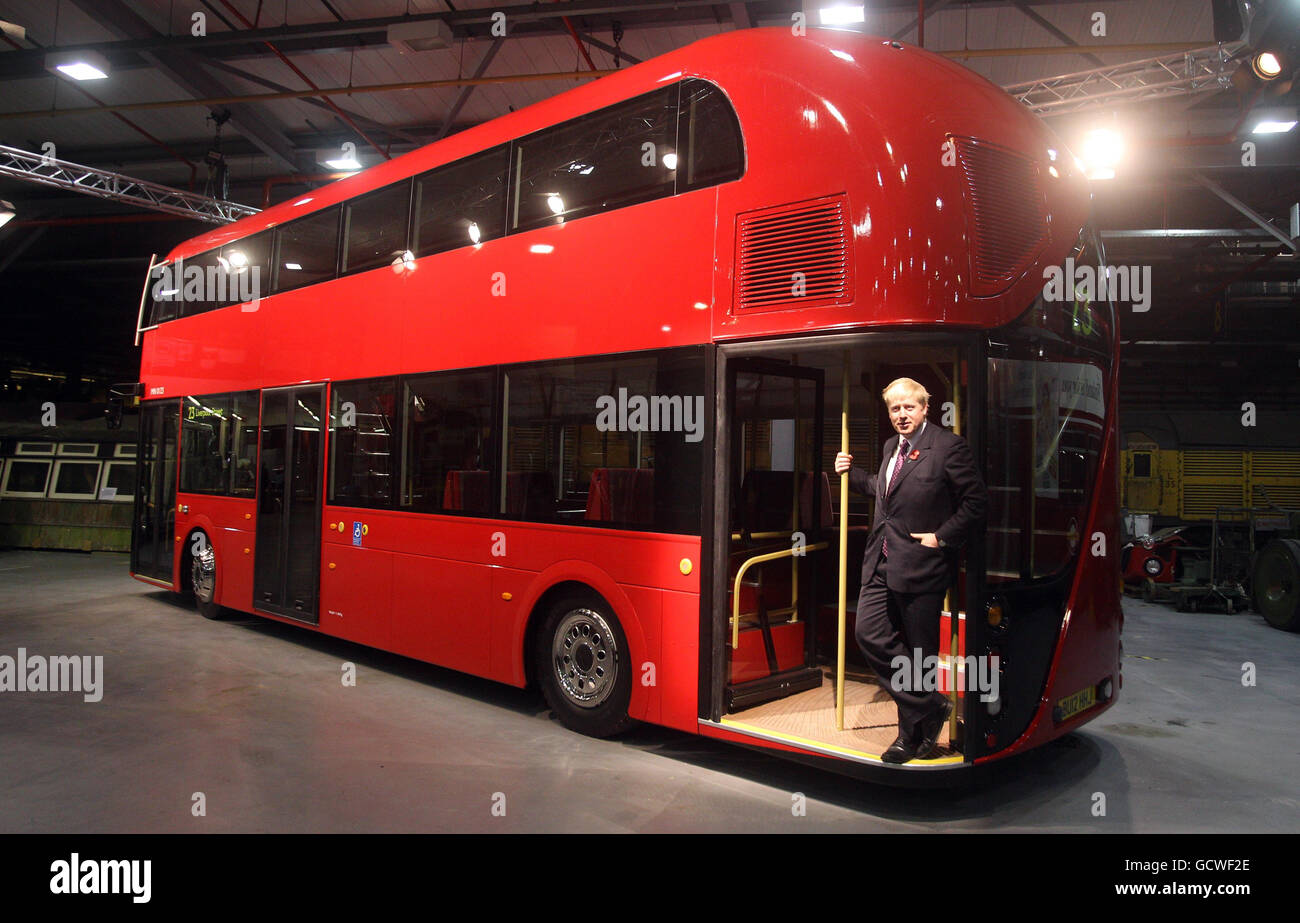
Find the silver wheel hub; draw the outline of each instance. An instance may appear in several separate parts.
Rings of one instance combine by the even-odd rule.
[[[607,699],[615,688],[618,672],[619,651],[610,625],[598,612],[584,607],[569,612],[561,619],[554,636],[552,647],[553,667],[558,685],[572,703],[584,708],[595,708]]]
[[[210,545],[205,544],[201,551],[192,555],[191,579],[195,595],[202,603],[210,603],[214,597],[216,565],[214,552]]]

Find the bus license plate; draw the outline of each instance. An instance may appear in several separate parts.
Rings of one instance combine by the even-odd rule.
[[[1060,716],[1057,723],[1062,723],[1093,706],[1096,702],[1096,687],[1089,687],[1057,701],[1057,707]]]

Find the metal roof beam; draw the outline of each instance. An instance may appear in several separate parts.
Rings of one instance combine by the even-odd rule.
[[[333,42],[346,41],[350,48],[359,40],[387,45],[386,30],[391,25],[441,20],[451,27],[456,38],[485,37],[494,24],[493,15],[499,12],[506,16],[507,36],[519,30],[535,34],[553,32],[554,21],[602,16],[617,17],[626,29],[659,28],[673,24],[714,22],[714,0],[573,0],[569,3],[540,5],[533,3],[439,13],[417,14],[268,27],[235,31],[211,31],[205,36],[180,35],[164,36],[154,30],[114,42],[80,43],[11,51],[2,56],[11,61],[35,61],[42,72],[45,53],[90,49],[110,57],[118,53],[182,50],[203,54],[223,45],[241,45],[253,49],[270,40],[287,52],[306,50],[289,44],[295,40],[319,38]],[[739,5],[756,7],[764,12],[794,6],[781,0],[743,0]],[[122,6],[119,0],[73,0],[91,11],[100,3]],[[318,47],[338,47],[327,43]]]
[[[389,126],[340,105],[343,110],[353,119],[371,129],[384,132],[413,144],[422,145],[429,142],[427,138],[421,138],[406,131],[399,127]],[[210,60],[205,61],[205,65],[259,85],[276,92],[291,92],[290,88],[271,80],[239,69],[221,61]],[[320,98],[303,97],[301,101],[330,113],[329,106]]]
[[[892,36],[893,40],[900,40],[917,28],[920,22],[920,17],[913,17],[911,22]],[[933,13],[937,12],[945,7],[949,4],[950,0],[936,0],[931,6],[924,11],[924,17],[927,21]],[[877,12],[874,8],[872,12]]]
[[[1238,238],[1255,238],[1266,239],[1271,236],[1266,231],[1252,228],[1166,228],[1162,229],[1118,229],[1104,230],[1100,232],[1103,239],[1167,239],[1200,238],[1225,239]]]
[[[728,4],[731,17],[733,22],[737,28],[752,28],[756,25],[756,21],[747,4],[742,2],[733,2]]]
[[[22,254],[40,239],[48,229],[42,226],[34,228],[13,246],[9,234],[4,238],[6,245],[6,250],[0,258],[0,275],[18,260]]]
[[[477,86],[472,84],[463,87],[449,111],[433,140],[439,140],[445,137],[454,123],[456,118]],[[498,37],[492,43],[484,54],[476,69],[472,79],[481,79],[505,41],[504,37]]]
[[[271,121],[245,106],[231,106],[231,125],[285,169],[295,170],[299,168],[292,144]],[[149,54],[163,73],[193,96],[200,98],[218,96],[230,91],[202,67],[198,60],[187,51],[172,49]],[[136,38],[155,37],[160,34],[121,0],[71,0],[74,4],[103,27],[118,34]]]
[[[1012,0],[1014,6],[1026,16],[1064,44],[1076,48],[1080,47],[1079,44],[1041,15],[1035,11],[1023,0]],[[1104,66],[1104,62],[1094,54],[1089,53],[1082,56],[1098,67]]]
[[[591,45],[613,56],[617,55],[621,63],[637,64],[642,63],[642,59],[630,54],[625,50],[605,42],[586,32],[578,31],[579,38]]]
[[[1297,250],[1297,241],[1276,226],[1265,217],[1215,183],[1202,173],[1195,173],[1194,176],[1199,183],[1223,201],[1235,209],[1265,231],[1277,239],[1294,254]]]

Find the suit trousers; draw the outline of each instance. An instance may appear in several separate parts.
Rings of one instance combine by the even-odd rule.
[[[945,594],[941,592],[905,593],[890,590],[887,585],[887,558],[882,555],[874,572],[862,586],[858,602],[855,637],[867,661],[895,700],[898,709],[900,734],[919,744],[919,725],[922,720],[934,714],[947,698],[942,693],[913,687],[915,675],[925,676],[926,668],[938,661],[926,660],[914,670],[914,649],[920,649],[923,658],[937,657],[939,644],[939,616]],[[906,666],[900,667],[895,665],[899,656],[906,659]],[[907,679],[901,683],[893,681],[900,673]]]

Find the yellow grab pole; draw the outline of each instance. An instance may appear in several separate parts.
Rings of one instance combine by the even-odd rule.
[[[841,474],[839,507],[840,513],[838,580],[838,628],[836,690],[836,729],[844,730],[844,683],[845,661],[847,540],[847,530],[849,475],[847,471]],[[849,383],[850,361],[849,353],[845,351],[842,376],[841,451],[847,454],[849,449]]]
[[[949,682],[952,708],[949,719],[949,736],[950,746],[954,745],[956,738],[959,707],[957,689],[959,660],[959,614],[956,610],[956,598],[950,587],[947,595],[946,608],[950,615]],[[954,410],[953,433],[961,435],[961,404],[960,353],[954,360],[951,386]]]

